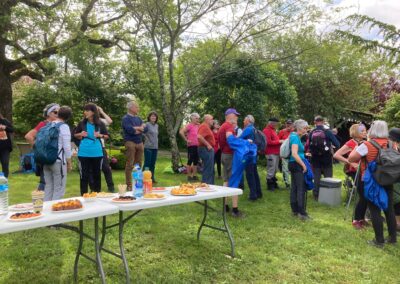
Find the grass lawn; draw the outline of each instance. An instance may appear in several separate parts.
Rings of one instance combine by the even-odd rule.
[[[240,199],[240,208],[248,215],[243,219],[235,219],[229,216],[228,221],[236,242],[237,258],[231,259],[227,255],[230,251],[229,240],[221,233],[204,229],[199,243],[196,239],[196,232],[201,220],[203,208],[196,204],[190,204],[145,210],[125,226],[125,246],[133,283],[324,283],[399,283],[399,268],[400,246],[387,245],[383,250],[366,245],[366,241],[373,238],[373,230],[355,231],[351,225],[351,214],[346,214],[344,207],[332,208],[318,204],[309,197],[307,210],[313,219],[309,222],[302,222],[290,215],[289,192],[285,190],[270,193],[265,191],[265,168],[259,167],[265,197],[260,201],[253,203],[247,201],[248,189]],[[72,268],[78,241],[77,234],[66,230],[52,230],[45,228],[3,235],[0,235],[0,283],[72,283]],[[30,201],[30,192],[36,187],[38,178],[33,175],[14,174],[10,178],[10,204]],[[124,272],[121,260],[103,253],[102,257],[108,283],[124,283]],[[160,186],[176,185],[186,180],[184,175],[161,174],[162,170],[169,164],[168,158],[162,157],[157,162],[157,178]],[[99,279],[94,265],[86,260],[81,258],[79,269],[79,279],[81,283],[99,283]],[[78,196],[79,192],[79,177],[76,171],[68,175],[66,197]],[[118,230],[109,232],[106,242],[107,246],[117,250],[118,246]],[[123,183],[124,175],[122,171],[113,171],[115,184]],[[12,172],[18,168],[15,150],[12,165]],[[335,169],[335,176],[344,178],[338,165]],[[93,252],[92,246],[85,245],[83,251]],[[220,206],[219,200],[211,203],[215,206]],[[108,220],[117,220],[115,215]],[[102,184],[106,188],[104,178]],[[219,219],[213,218],[217,224]]]

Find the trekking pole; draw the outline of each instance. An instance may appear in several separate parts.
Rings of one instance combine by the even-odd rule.
[[[354,181],[351,192],[350,193],[349,200],[347,202],[346,209],[349,209],[349,207],[351,203],[353,196],[354,194],[355,196],[354,192],[356,192],[357,186],[358,181],[361,170],[359,169],[361,168],[360,163],[359,163],[354,180]]]

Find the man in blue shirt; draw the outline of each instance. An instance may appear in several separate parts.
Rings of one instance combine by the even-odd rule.
[[[310,132],[306,146],[306,150],[308,150],[311,154],[311,163],[313,170],[315,187],[313,192],[315,200],[318,200],[321,175],[323,174],[325,178],[333,176],[333,152],[332,145],[336,148],[340,148],[340,143],[336,138],[332,131],[325,127],[324,118],[321,116],[316,116],[314,121],[315,123],[315,128]]]
[[[143,133],[147,133],[147,126],[143,123],[142,119],[138,116],[139,110],[139,105],[133,101],[129,101],[127,107],[128,113],[123,117],[122,122],[123,136],[125,144],[125,148],[126,162],[125,170],[126,182],[128,189],[132,189],[132,178],[131,176],[134,163],[135,164],[139,164],[141,167],[144,150],[143,139]]]
[[[246,177],[250,191],[249,200],[251,201],[255,201],[260,198],[262,198],[262,195],[260,181],[258,173],[257,164],[257,157],[255,157],[255,160],[247,165],[245,169]],[[254,141],[255,137],[254,133],[255,131],[254,124],[255,120],[252,115],[247,115],[244,120],[244,129],[240,136],[242,139]]]

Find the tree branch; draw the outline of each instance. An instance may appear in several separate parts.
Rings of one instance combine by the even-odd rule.
[[[20,69],[17,71],[12,73],[11,76],[11,82],[13,83],[17,81],[23,76],[28,76],[33,79],[40,81],[42,81],[44,80],[44,76],[37,72],[29,69],[25,67],[25,68]]]
[[[57,1],[53,4],[49,6],[45,5],[42,3],[37,1],[31,0],[19,0],[19,2],[24,4],[30,7],[34,8],[38,10],[43,9],[52,9],[60,5],[64,2],[66,2],[66,0],[59,0]]]

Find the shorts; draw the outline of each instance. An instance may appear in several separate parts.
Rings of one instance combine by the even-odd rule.
[[[188,146],[187,151],[188,149],[188,160],[187,165],[191,166],[192,164],[196,167],[199,161],[198,150],[198,146]]]
[[[221,156],[221,162],[223,166],[223,176],[224,182],[228,182],[232,174],[232,168],[233,154],[228,154],[222,153]]]

